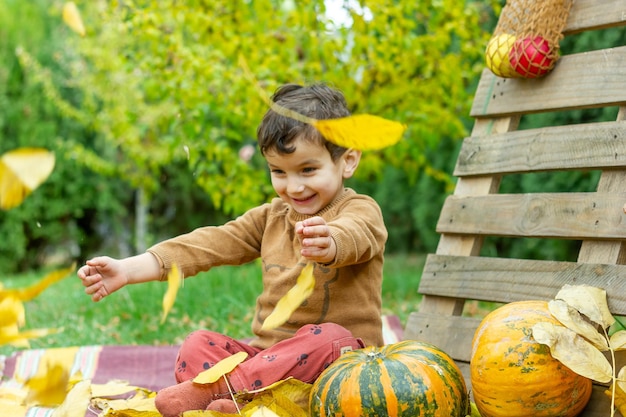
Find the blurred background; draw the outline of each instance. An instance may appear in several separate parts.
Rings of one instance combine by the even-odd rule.
[[[408,128],[400,144],[380,151],[365,153],[357,175],[348,185],[375,198],[381,205],[389,232],[388,254],[434,253],[438,240],[435,227],[443,200],[454,188],[453,169],[461,141],[471,131],[472,121],[468,114],[479,77],[484,68],[484,51],[505,0],[425,0],[421,1],[339,0],[242,0],[76,1],[85,27],[84,37],[70,29],[62,19],[63,0],[1,0],[0,5],[0,154],[19,147],[42,147],[55,151],[56,165],[51,177],[17,208],[0,212],[0,272],[12,274],[86,259],[97,254],[130,256],[161,240],[201,226],[220,224],[274,197],[264,160],[256,149],[255,130],[267,106],[261,94],[270,95],[282,83],[324,82],[343,90],[353,114],[368,113],[405,123]],[[576,242],[509,241],[486,241],[484,254],[569,260],[577,254]],[[513,175],[501,184],[501,192],[561,189],[590,191],[596,188],[596,172],[527,176],[522,182]],[[563,54],[626,44],[626,31],[621,28],[576,35],[560,46]],[[535,115],[521,121],[520,128],[583,122],[589,118],[615,120],[617,108],[593,111]],[[241,62],[246,62],[257,83],[247,75]]]

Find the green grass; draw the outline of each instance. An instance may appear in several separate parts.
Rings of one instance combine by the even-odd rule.
[[[209,328],[236,338],[251,337],[250,327],[256,298],[261,289],[260,265],[256,262],[246,265],[234,267],[224,266],[185,280],[178,294],[173,308],[164,323],[160,324],[162,309],[162,298],[167,286],[163,283],[155,282],[129,286],[97,303],[91,301],[75,274],[49,287],[35,299],[26,303],[26,324],[21,330],[40,328],[63,328],[62,332],[30,341],[31,348],[42,348],[87,345],[138,344],[161,345],[180,343],[188,333],[201,328]],[[386,257],[383,290],[383,302],[384,314],[396,314],[405,326],[409,313],[417,309],[420,298],[417,291],[424,261],[424,256],[395,256]],[[25,287],[42,278],[46,272],[32,273],[4,278],[0,281],[5,288]],[[2,345],[0,354],[10,354],[16,348]]]

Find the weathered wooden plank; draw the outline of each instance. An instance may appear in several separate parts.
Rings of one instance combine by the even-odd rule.
[[[622,121],[541,128],[517,131],[493,135],[473,136],[465,139],[459,154],[454,174],[458,177],[466,176],[504,174],[556,170],[619,168],[626,167],[626,122]]]
[[[445,347],[444,351],[451,357],[456,360],[469,362],[471,353],[471,344],[474,333],[479,324],[481,319],[472,318],[460,316],[443,316],[439,314],[427,313],[420,312],[418,313],[411,313],[408,319],[405,334],[405,339],[409,339],[425,341],[441,348]]]
[[[468,256],[453,256],[429,254],[423,270],[418,292],[422,294],[432,294],[448,297],[505,303],[533,299],[550,300],[566,284],[576,285],[585,284],[606,289],[610,310],[617,315],[626,315],[626,265],[620,265],[555,261]]]
[[[488,69],[484,70],[478,86],[470,114],[474,117],[491,117],[580,108],[588,108],[626,104],[626,90],[623,83],[626,78],[626,46],[619,47],[563,56],[549,75],[539,79],[506,79],[497,77]]]
[[[574,0],[564,31],[566,35],[587,30],[598,29],[626,25],[626,2],[623,0]]]
[[[542,237],[572,239],[595,239],[599,240],[626,239],[626,214],[623,207],[626,202],[626,192],[604,193],[549,193],[503,194],[480,196],[449,196],[444,203],[436,230],[440,233],[521,237]]]

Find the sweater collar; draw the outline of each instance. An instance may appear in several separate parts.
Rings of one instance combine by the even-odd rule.
[[[302,214],[297,212],[290,207],[288,216],[290,220],[294,223],[300,221],[316,216],[320,216],[325,218],[325,216],[328,212],[332,211],[354,192],[348,188],[343,188],[337,197],[329,204],[318,212],[312,215]]]

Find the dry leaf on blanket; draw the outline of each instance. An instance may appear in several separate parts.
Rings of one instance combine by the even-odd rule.
[[[220,361],[210,368],[197,375],[193,380],[194,383],[203,384],[214,383],[220,378],[233,370],[249,356],[246,352],[239,352]]]
[[[61,405],[55,409],[51,417],[84,417],[91,399],[90,380],[82,380],[74,385]]]
[[[262,330],[271,330],[276,328],[285,323],[291,316],[294,311],[310,296],[314,289],[315,285],[315,279],[313,274],[314,268],[313,263],[309,262],[303,269],[296,281],[296,283],[278,302],[273,311],[264,321],[262,326]]]
[[[62,404],[66,397],[68,388],[69,374],[67,369],[59,363],[53,363],[43,375],[32,378],[25,382],[24,386],[29,390],[26,399],[26,404],[32,407],[36,405],[54,407]]]

